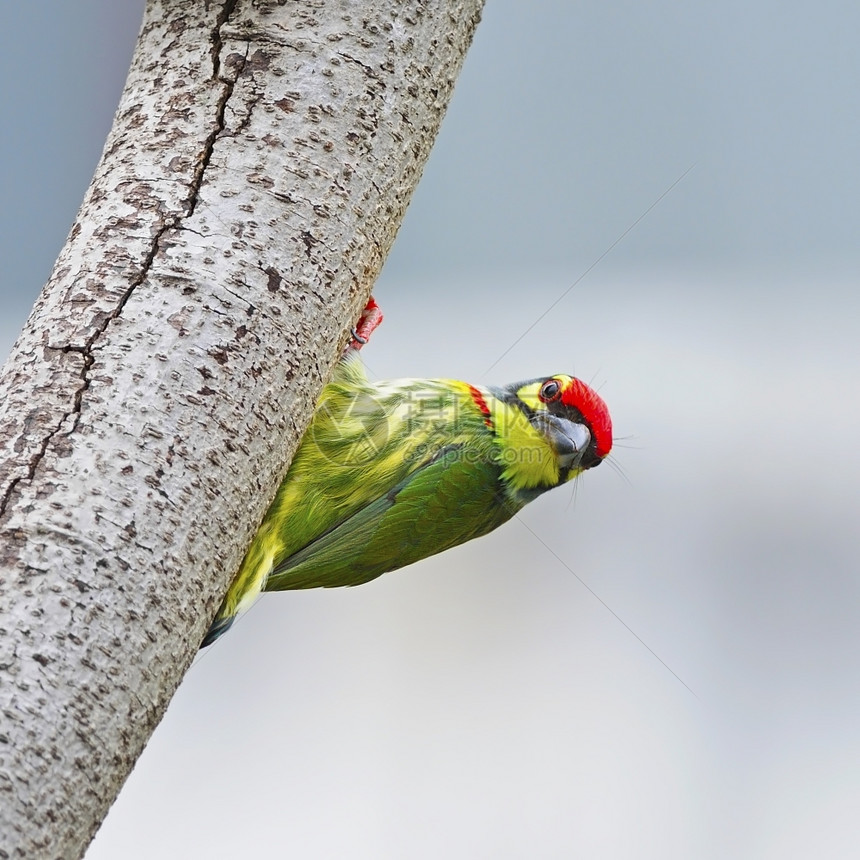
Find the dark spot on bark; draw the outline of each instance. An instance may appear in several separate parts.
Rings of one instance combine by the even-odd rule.
[[[308,231],[302,231],[300,237],[305,245],[307,258],[310,260],[312,248],[320,242]]]
[[[211,379],[213,376],[212,372],[207,368],[205,366],[197,367],[197,370],[201,375],[204,379]]]
[[[218,363],[223,366],[228,362],[229,358],[228,353],[223,349],[217,349],[215,350],[210,350],[208,354]]]
[[[87,583],[79,579],[74,579],[73,583],[78,589],[80,593],[84,593],[90,590],[90,588]]]
[[[264,270],[268,277],[267,288],[270,293],[276,293],[279,289],[283,281],[282,277],[274,267],[269,267]]]
[[[53,451],[57,457],[64,458],[71,456],[73,450],[73,446],[68,436],[56,436],[53,440]]]
[[[234,338],[236,340],[240,340],[246,336],[248,332],[247,326],[241,325],[236,328]]]
[[[112,228],[130,232],[140,229],[142,225],[140,219],[133,217],[113,218],[110,223]]]
[[[173,125],[172,121],[177,120],[188,121],[190,117],[191,111],[191,107],[172,107],[164,113],[160,124],[167,125]]]
[[[217,391],[207,386],[204,386],[199,389],[197,393],[203,395],[207,395],[205,396],[217,394]]]
[[[224,61],[224,66],[230,68],[241,68],[245,63],[245,55],[236,52],[233,52],[226,57]]]
[[[272,178],[259,173],[249,174],[248,180],[254,184],[258,184],[265,188],[270,189],[274,186],[274,181]]]
[[[126,475],[132,474],[134,470],[132,465],[128,464],[130,465],[126,465],[121,471],[121,474]]]
[[[261,49],[257,49],[248,59],[245,67],[252,72],[257,71],[265,71],[270,67],[271,61],[271,56]]]
[[[183,33],[188,29],[188,23],[187,16],[179,16],[170,22],[169,29],[170,32]]]
[[[51,661],[52,663],[51,659],[43,655],[39,654],[34,654],[33,659],[41,665],[46,667]]]
[[[124,530],[129,537],[133,538],[137,536],[137,532],[134,520],[132,522],[127,525]]]

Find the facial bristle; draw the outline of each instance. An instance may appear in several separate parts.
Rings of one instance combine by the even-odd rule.
[[[591,430],[595,444],[595,450],[597,455],[602,458],[608,454],[612,447],[612,424],[607,405],[599,395],[585,383],[574,377],[562,392],[562,400],[564,404],[578,409]]]

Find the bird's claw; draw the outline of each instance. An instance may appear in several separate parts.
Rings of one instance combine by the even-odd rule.
[[[350,350],[359,350],[367,343],[372,333],[383,320],[383,315],[375,300],[371,297],[363,310],[355,327],[351,328],[351,336],[344,351],[345,353]]]

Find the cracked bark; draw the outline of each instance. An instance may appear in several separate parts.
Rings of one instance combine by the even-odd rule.
[[[425,162],[480,12],[482,0],[391,0],[318,2],[149,0],[128,80],[101,162],[54,270],[0,376],[0,857],[80,857],[161,715],[191,659],[308,420],[313,401],[370,290]]]

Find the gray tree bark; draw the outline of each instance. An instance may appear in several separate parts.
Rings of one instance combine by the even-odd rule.
[[[370,291],[430,150],[484,0],[225,0],[149,0],[128,80],[99,167],[56,265],[0,377],[0,857],[80,857],[177,687],[305,428],[314,401]]]

